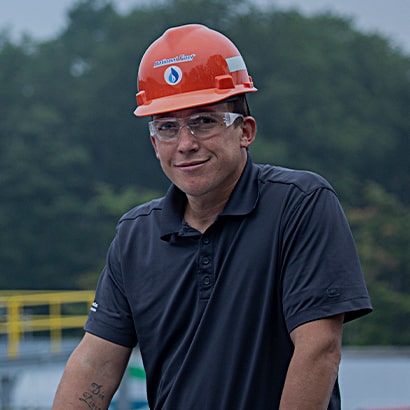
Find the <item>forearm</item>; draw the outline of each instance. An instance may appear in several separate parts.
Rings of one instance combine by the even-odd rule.
[[[67,363],[64,373],[57,390],[52,409],[55,410],[74,410],[91,409],[99,410],[108,409],[112,398],[121,380],[128,361],[130,350],[119,346],[108,345],[108,350],[106,345],[110,342],[102,342],[102,345],[96,344],[95,337],[91,344],[83,343],[79,345],[72,355]]]
[[[115,391],[115,386],[111,386],[110,382],[107,383],[105,376],[96,372],[93,368],[88,365],[80,363],[75,358],[69,361],[65,370],[57,391],[53,405],[53,409],[58,410],[67,409],[85,409],[89,408],[102,409],[108,409],[112,397]]]
[[[343,314],[332,317],[307,323],[297,328],[290,334],[295,347],[293,355],[288,368],[281,399],[280,410],[318,410],[327,409],[337,377],[341,356],[341,349]]]
[[[329,357],[313,358],[300,357],[294,355],[289,367],[281,399],[280,410],[318,410],[327,409],[329,404],[333,388],[337,377],[339,364],[338,355],[329,355]]]

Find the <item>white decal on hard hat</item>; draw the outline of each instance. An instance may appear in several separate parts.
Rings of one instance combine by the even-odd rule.
[[[156,68],[166,65],[168,65],[178,63],[190,62],[194,59],[196,55],[194,54],[187,55],[183,54],[179,54],[181,55],[175,57],[169,58],[165,58],[161,60],[155,61],[153,67]]]
[[[246,66],[244,61],[242,57],[240,56],[234,56],[236,57],[227,58],[226,60],[230,72],[233,72],[241,70],[246,70]]]
[[[181,81],[182,77],[182,73],[181,69],[177,66],[171,66],[166,69],[164,73],[164,78],[166,82],[170,85],[175,85],[179,83]]]

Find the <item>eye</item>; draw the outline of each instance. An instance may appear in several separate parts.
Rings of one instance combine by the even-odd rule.
[[[177,131],[179,127],[176,121],[168,120],[161,120],[156,123],[156,129],[161,132],[174,132],[176,129]]]
[[[214,113],[202,113],[194,116],[190,117],[189,121],[189,125],[190,127],[201,128],[212,128],[216,126],[220,122],[220,118]]]

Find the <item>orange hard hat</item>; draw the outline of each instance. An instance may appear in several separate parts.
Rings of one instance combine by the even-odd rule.
[[[248,74],[246,66],[242,57],[235,45],[226,36],[203,25],[195,24],[190,24],[169,29],[147,49],[140,63],[138,74],[138,92],[136,96],[138,106],[134,112],[136,116],[147,116],[215,103],[239,94],[258,91],[253,85],[252,79]]]

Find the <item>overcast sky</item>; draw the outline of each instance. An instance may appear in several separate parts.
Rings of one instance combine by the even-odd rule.
[[[378,32],[389,38],[409,55],[410,53],[410,0],[252,0],[257,4],[274,4],[280,8],[287,9],[293,7],[298,9],[305,14],[310,14],[323,11],[330,11],[343,16],[353,17],[356,27],[364,31]],[[66,23],[66,12],[77,0],[0,0],[0,30],[8,29],[13,38],[18,38],[21,32],[25,32],[39,40],[46,39],[58,34],[63,28]],[[125,11],[135,5],[149,2],[149,0],[115,0],[119,10]]]

